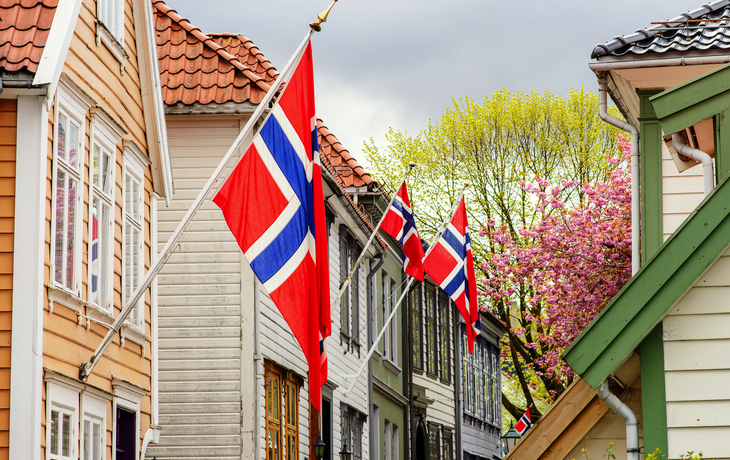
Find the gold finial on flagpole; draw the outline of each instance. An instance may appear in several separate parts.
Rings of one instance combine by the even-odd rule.
[[[317,16],[317,22],[310,23],[310,27],[317,32],[321,31],[321,23],[326,22],[328,15],[332,9],[335,4],[338,0],[333,0],[329,7]]]

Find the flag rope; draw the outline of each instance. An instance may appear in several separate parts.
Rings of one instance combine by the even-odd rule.
[[[285,80],[289,78],[303,54],[312,36],[315,32],[315,28],[311,28],[276,80],[269,89],[236,139],[175,230],[150,267],[142,281],[133,294],[98,347],[87,362],[81,364],[79,372],[79,380],[87,380],[97,363],[121,328],[134,307],[144,294],[163,266],[170,257],[180,238],[218,180],[231,159],[242,144],[246,141],[250,143],[259,120],[263,115],[265,121],[271,112],[264,113],[280,87]]]
[[[367,251],[374,240],[387,214],[387,210],[391,207],[404,183],[411,171],[415,165],[415,163],[411,162],[408,169],[404,174],[401,184],[393,195],[386,209],[377,225],[372,232],[370,237],[363,248],[358,258],[354,264],[347,278],[342,283],[339,291],[335,299],[331,304],[331,308],[335,308],[343,296],[352,279],[353,275],[357,272],[359,265],[365,257]]]
[[[401,305],[410,288],[414,279],[411,275],[393,310],[387,319],[370,349],[363,359],[363,363],[354,375],[343,375],[344,378],[351,378],[354,380],[348,389],[343,394],[349,394],[355,386],[357,379],[363,371],[369,360],[372,356],[387,328],[395,314]],[[460,202],[466,188],[470,186],[470,182],[466,181],[459,195],[459,199],[455,201],[449,213],[449,217],[443,222],[442,227],[438,234],[433,238],[425,255],[424,260],[428,255],[434,246],[443,233],[450,222]]]

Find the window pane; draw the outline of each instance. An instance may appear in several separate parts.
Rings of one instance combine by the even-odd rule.
[[[382,317],[383,321],[382,324],[384,325],[386,321],[389,314],[388,311],[389,300],[388,285],[388,275],[383,271],[382,280],[381,293],[382,301],[380,306],[382,309]],[[388,357],[390,354],[391,334],[389,333],[391,325],[389,325],[385,332],[383,336],[383,348],[384,356]]]
[[[392,361],[397,364],[398,362],[397,355],[398,357],[398,348],[397,344],[398,340],[398,329],[397,325],[398,319],[398,315],[396,314],[391,321],[390,327],[391,343],[390,356]],[[392,313],[396,308],[396,303],[398,299],[397,293],[397,289],[395,281],[391,279],[390,284],[390,312]]]
[[[56,181],[56,203],[55,232],[54,241],[55,245],[54,264],[54,280],[59,283],[63,283],[64,279],[65,260],[64,255],[65,246],[66,212],[67,208],[66,201],[66,181],[67,175],[59,168],[57,172]]]
[[[436,292],[435,288],[431,286],[427,286],[426,291],[426,344],[427,366],[427,371],[434,374],[436,373],[436,306]]]
[[[76,215],[76,203],[77,181],[69,176],[67,183],[68,187],[67,194],[67,211],[66,244],[66,254],[65,258],[66,266],[66,271],[65,286],[71,289],[75,289],[74,274],[74,257],[75,229],[76,223],[75,219]]]
[[[278,419],[280,418],[279,412],[280,404],[281,398],[280,400],[280,395],[279,390],[280,392],[279,382],[278,378],[274,377],[273,382],[273,396],[274,400],[273,409],[273,418]]]
[[[356,270],[352,279],[352,324],[351,337],[355,343],[359,343],[359,311],[360,275],[359,270]],[[352,266],[354,267],[354,263],[359,254],[359,248],[353,245],[351,253]]]
[[[92,439],[93,447],[93,460],[101,460],[102,439],[101,436],[101,424],[96,421],[93,425],[93,435]]]
[[[57,128],[57,140],[56,145],[57,155],[61,158],[65,160],[66,159],[66,131],[67,117],[63,114],[59,112],[59,116]]]
[[[77,151],[79,140],[79,128],[72,122],[70,121],[68,131],[68,160],[71,165],[75,168],[78,164]]]
[[[59,440],[60,418],[60,413],[56,410],[52,410],[51,417],[51,449],[51,454],[56,455],[58,454]]]
[[[82,443],[83,445],[84,460],[92,460],[92,453],[91,432],[91,420],[84,420],[84,430]]]
[[[409,294],[409,298],[411,307],[411,326],[413,342],[412,345],[412,357],[414,367],[422,370],[421,335],[421,310],[419,290],[420,290],[420,284],[414,281],[414,286]]]
[[[62,442],[62,456],[69,457],[71,456],[71,416],[68,414],[63,414],[63,422],[62,433],[63,437]]]

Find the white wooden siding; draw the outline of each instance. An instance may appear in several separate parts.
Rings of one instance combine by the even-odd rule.
[[[726,250],[722,256],[712,264],[680,301],[672,307],[663,322],[665,373],[669,458],[676,459],[690,451],[702,451],[705,458],[725,459],[730,457],[730,449],[726,441],[730,435],[730,421],[726,415],[730,405],[730,327],[730,304],[726,301],[730,295],[730,278],[727,273],[730,266],[730,251]]]
[[[665,144],[662,142],[662,155],[663,219],[663,235],[665,241],[685,220],[704,198],[703,191],[703,183],[702,166],[698,165],[679,173]]]
[[[252,303],[253,291],[242,292],[241,285],[251,275],[247,273],[242,277],[242,256],[239,248],[215,205],[209,204],[200,212],[159,276],[159,342],[160,422],[163,427],[159,445],[150,445],[147,458],[241,459],[242,449],[242,387],[252,388],[254,379],[250,372],[242,373],[242,354],[252,360],[251,348],[242,353],[245,342],[252,340],[250,333],[242,334],[241,306]],[[176,192],[169,207],[159,206],[158,211],[158,236],[161,249],[240,130],[239,119],[182,119],[168,118],[167,124]]]

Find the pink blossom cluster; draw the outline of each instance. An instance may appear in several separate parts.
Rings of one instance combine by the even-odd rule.
[[[525,363],[542,379],[551,379],[565,385],[572,380],[573,372],[560,358],[561,354],[631,277],[631,221],[629,141],[619,135],[619,154],[609,159],[614,166],[604,182],[580,184],[566,180],[554,186],[537,176],[533,182],[522,184],[523,188],[535,198],[538,224],[511,232],[504,226],[490,222],[479,234],[491,240],[492,250],[481,264],[481,302],[497,310],[502,318],[509,318],[511,341],[507,341],[507,347],[517,345]],[[583,198],[576,205],[567,198],[575,195],[578,190]],[[508,350],[504,352],[507,360],[514,356]]]

